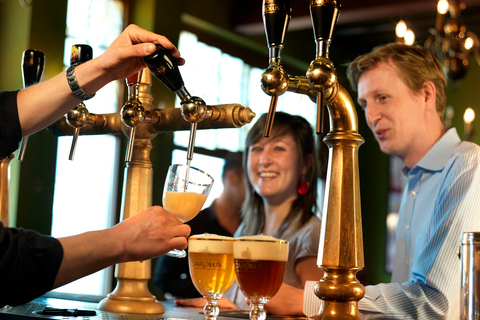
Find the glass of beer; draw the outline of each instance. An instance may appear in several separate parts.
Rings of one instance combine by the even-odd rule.
[[[207,173],[197,168],[181,164],[172,164],[169,168],[166,178],[163,193],[163,205],[165,209],[173,214],[183,222],[186,222],[192,219],[199,213],[205,202],[212,187],[214,179]],[[178,250],[174,249],[166,254],[170,256],[179,258],[183,258],[187,255],[184,250]]]
[[[277,293],[283,281],[286,266],[288,258],[289,243],[287,241],[264,235],[257,235],[255,236],[246,236],[235,239],[234,244],[234,254],[235,270],[238,284],[241,290],[251,303],[250,320],[262,320],[266,319],[266,313],[263,306]]]
[[[215,320],[219,313],[219,308],[217,302],[229,289],[232,285],[235,279],[235,273],[233,255],[233,246],[234,238],[212,234],[203,234],[190,236],[189,241],[189,268],[191,277],[194,285],[199,292],[207,301],[203,311],[207,320]]]

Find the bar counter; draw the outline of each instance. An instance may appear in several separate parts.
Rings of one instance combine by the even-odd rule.
[[[93,296],[73,295],[57,293],[48,293],[43,296],[23,305],[15,307],[7,306],[0,309],[0,320],[52,319],[103,320],[206,320],[201,308],[180,307],[175,305],[172,301],[160,301],[165,309],[165,313],[161,314],[136,314],[116,313],[103,311],[96,309],[99,301],[104,297]],[[247,319],[249,318],[247,310],[227,310],[219,312],[218,320],[230,320]],[[69,312],[74,312],[75,310],[91,312],[94,311],[96,315],[84,315],[80,314],[76,316],[60,315],[47,315],[41,314],[46,307],[57,309],[62,312],[63,308]],[[267,320],[285,320],[306,319],[308,318],[300,318],[267,315]]]

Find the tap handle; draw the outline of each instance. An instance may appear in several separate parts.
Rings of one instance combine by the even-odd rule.
[[[39,82],[42,76],[44,70],[45,60],[45,56],[42,51],[29,49],[23,52],[22,59],[22,72],[23,84],[24,88],[35,84]],[[23,160],[28,140],[28,136],[22,139],[19,152],[17,158],[19,161]]]
[[[291,8],[289,0],[263,0],[263,8],[262,12],[264,25],[266,34],[267,43],[270,50],[270,58],[280,57],[280,51],[283,49],[285,37],[290,19],[291,15]],[[277,49],[272,52],[273,48]]]
[[[177,93],[180,91],[184,90],[184,82],[181,75],[175,58],[171,55],[170,51],[166,49],[161,45],[157,43],[156,47],[156,51],[152,54],[144,58],[145,63],[154,76],[158,79],[170,90]],[[183,100],[182,96],[179,96]]]
[[[317,43],[322,45],[322,47],[317,49],[317,55],[328,57],[328,49],[340,12],[340,0],[311,0],[310,5],[310,12],[313,26],[314,36]]]
[[[31,49],[23,51],[22,62],[22,68],[23,84],[24,88],[30,86],[39,82],[43,73],[44,69],[45,61],[45,56],[43,52],[38,50],[32,50]]]
[[[70,63],[71,65],[80,64],[92,59],[93,51],[91,46],[84,44],[76,44],[72,46],[71,50]]]

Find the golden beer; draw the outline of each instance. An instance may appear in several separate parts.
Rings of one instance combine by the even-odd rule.
[[[204,297],[213,296],[217,299],[221,297],[232,285],[235,279],[235,275],[233,255],[233,243],[234,239],[230,237],[221,236],[210,234],[204,234],[202,235],[194,235],[189,238],[189,269],[193,283],[196,288]]]

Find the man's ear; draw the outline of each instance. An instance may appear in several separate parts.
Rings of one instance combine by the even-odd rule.
[[[436,89],[435,84],[431,81],[425,81],[422,85],[422,94],[425,98],[425,102],[430,104],[434,106],[436,110]]]

